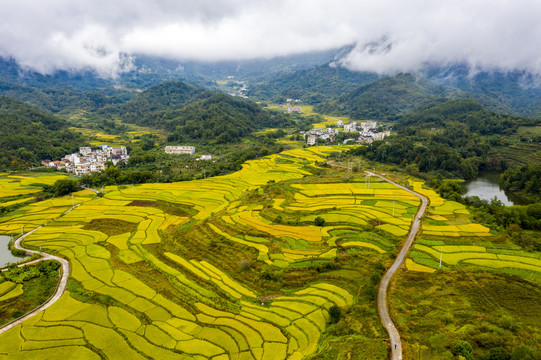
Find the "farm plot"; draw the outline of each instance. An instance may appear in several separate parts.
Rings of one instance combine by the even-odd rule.
[[[320,214],[303,216],[302,221],[313,222],[317,216],[324,218],[326,223],[334,225],[345,224],[351,224],[362,226],[370,223],[382,230],[396,236],[403,236],[407,234],[411,221],[411,212],[417,208],[419,201],[415,196],[389,183],[335,183],[331,184],[293,184],[292,187],[300,191],[293,196],[295,201],[287,205],[284,209],[298,211],[302,210],[325,211]]]
[[[468,217],[469,213],[463,204],[445,200],[431,190],[423,189],[422,183],[417,182],[413,183],[415,189],[430,197],[431,203],[428,210],[428,218],[423,221],[421,236],[414,246],[406,265],[409,270],[427,272],[439,268],[440,257],[444,269],[454,266],[474,266],[492,270],[512,273],[516,271],[526,276],[541,277],[541,261],[537,258],[532,258],[532,255],[519,250],[512,244],[501,244],[497,247],[492,243],[484,240],[491,237],[490,229],[480,224],[471,223]],[[468,243],[463,242],[468,238]],[[434,220],[438,224],[433,224]]]
[[[58,180],[67,178],[67,175],[63,174],[52,174],[48,173],[40,174],[32,173],[34,174],[14,175],[15,174],[10,175],[8,174],[0,175],[0,198],[7,197],[17,196],[25,194],[30,194],[38,192],[42,190],[40,184],[47,185],[52,185]]]

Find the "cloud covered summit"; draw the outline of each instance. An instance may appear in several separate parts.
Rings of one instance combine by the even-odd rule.
[[[541,2],[529,0],[505,1],[464,0],[446,1],[412,0],[407,2],[395,0],[366,1],[352,0],[285,0],[269,1],[212,0],[190,1],[167,0],[155,1],[131,0],[73,2],[68,0],[21,1],[4,3],[0,28],[0,56],[13,58],[25,68],[44,73],[51,73],[57,70],[94,70],[102,76],[109,77],[132,68],[132,56],[143,55],[179,60],[210,61],[265,58],[340,47],[356,43],[354,50],[341,61],[351,69],[389,73],[418,70],[427,64],[447,65],[464,62],[474,69],[507,71],[520,70],[536,74],[541,74]]]

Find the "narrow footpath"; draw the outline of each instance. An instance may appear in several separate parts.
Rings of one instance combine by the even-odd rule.
[[[54,304],[62,296],[66,289],[71,269],[68,261],[60,257],[43,252],[27,249],[21,246],[22,240],[43,226],[43,225],[17,238],[13,244],[15,248],[25,251],[28,256],[31,256],[38,253],[41,257],[39,259],[29,262],[24,263],[17,265],[20,267],[31,265],[42,261],[53,260],[58,262],[61,264],[60,271],[60,277],[54,293],[47,301],[30,312],[0,327],[0,334],[1,334],[19,325],[30,318]],[[62,215],[64,215],[74,209],[72,207]]]
[[[382,323],[389,334],[392,355],[391,360],[403,360],[401,339],[398,331],[389,314],[387,298],[388,287],[393,276],[404,261],[407,253],[411,247],[420,229],[421,220],[428,206],[428,198],[416,192],[398,184],[380,175],[366,171],[369,176],[376,176],[383,180],[388,182],[418,197],[421,201],[421,205],[418,210],[412,223],[411,229],[406,240],[393,264],[384,275],[378,287],[377,302],[378,312]]]

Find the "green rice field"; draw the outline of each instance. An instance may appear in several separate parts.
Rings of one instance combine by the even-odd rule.
[[[389,265],[408,230],[419,203],[418,198],[388,183],[366,179],[363,174],[346,181],[338,175],[318,178],[310,176],[325,155],[346,147],[319,147],[293,150],[246,162],[240,171],[230,175],[189,182],[106,187],[104,197],[98,198],[86,191],[74,194],[76,209],[61,216],[71,205],[71,198],[59,198],[30,204],[0,219],[0,233],[9,234],[44,226],[26,238],[23,245],[57,254],[69,260],[72,268],[68,290],[56,304],[0,337],[0,358],[19,359],[48,359],[54,357],[101,359],[306,359],[324,354],[338,338],[355,345],[339,350],[344,358],[370,353],[371,359],[387,358],[386,334],[378,320],[371,292],[370,277],[377,262]],[[420,183],[411,184],[431,198],[430,214],[440,225],[427,225],[406,265],[409,270],[422,272],[432,271],[442,245],[446,268],[460,264],[498,270],[500,262],[522,271],[530,271],[539,265],[539,260],[516,253],[496,254],[487,245],[455,244],[440,239],[488,239],[491,235],[484,227],[467,221],[466,210],[455,203],[448,203],[422,188]],[[343,316],[337,324],[332,323],[328,311],[333,307],[341,308]],[[26,191],[22,178],[18,186],[7,181],[13,192]],[[8,283],[0,294],[7,296],[17,288]],[[315,217],[324,218],[324,226],[315,226]]]

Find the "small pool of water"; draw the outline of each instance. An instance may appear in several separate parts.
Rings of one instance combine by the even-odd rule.
[[[22,260],[24,258],[13,256],[11,252],[8,248],[8,244],[10,240],[10,236],[0,235],[0,268],[4,267],[9,263],[14,263]]]
[[[466,196],[478,196],[480,199],[490,201],[495,197],[507,206],[514,205],[525,205],[529,203],[528,201],[517,196],[500,188],[499,181],[500,177],[500,173],[481,173],[476,178],[467,181],[462,184]]]

